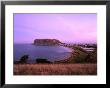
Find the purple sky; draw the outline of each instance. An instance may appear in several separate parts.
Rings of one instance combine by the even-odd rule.
[[[86,14],[77,13],[79,14],[73,13],[69,14],[43,14],[37,13],[35,14],[14,14],[14,43],[33,43],[34,39],[51,39],[49,38],[53,39],[57,39],[63,42],[76,43],[96,43],[97,41],[97,14],[94,13],[90,14],[84,13]]]

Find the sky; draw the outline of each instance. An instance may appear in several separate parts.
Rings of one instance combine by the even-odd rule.
[[[70,43],[96,43],[97,41],[97,14],[95,13],[65,13],[59,14],[61,13],[55,13],[51,14],[47,13],[15,13],[14,16],[14,43],[33,43],[34,39],[57,39],[61,41],[61,42]]]

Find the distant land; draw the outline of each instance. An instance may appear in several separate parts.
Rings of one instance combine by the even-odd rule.
[[[34,45],[58,45],[62,44],[59,40],[55,39],[35,39],[34,41]]]
[[[33,43],[35,45],[61,45],[66,43],[67,44],[98,44],[96,43],[88,43],[78,42],[80,43],[76,42],[78,43],[70,42],[66,42],[68,41],[63,42],[57,39],[35,39]]]

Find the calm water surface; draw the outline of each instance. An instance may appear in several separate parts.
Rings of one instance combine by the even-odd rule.
[[[14,61],[18,61],[23,55],[29,55],[29,61],[34,62],[35,62],[35,59],[40,58],[45,58],[49,60],[49,61],[53,61],[60,60],[64,59],[64,57],[70,55],[70,51],[71,52],[73,51],[69,48],[61,46],[38,46],[30,44],[14,44]]]

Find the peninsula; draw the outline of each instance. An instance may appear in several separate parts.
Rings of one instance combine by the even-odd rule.
[[[55,39],[35,39],[34,41],[34,45],[38,45],[47,46],[60,45],[61,43],[59,40]]]

